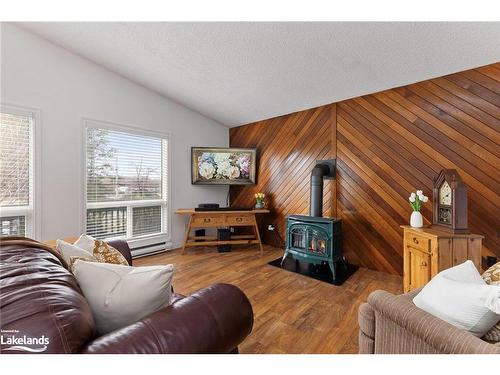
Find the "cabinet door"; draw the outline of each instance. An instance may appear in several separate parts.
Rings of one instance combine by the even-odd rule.
[[[479,272],[480,271],[481,273],[481,254],[482,242],[481,238],[471,238],[473,237],[469,238],[468,249],[468,259],[472,260]]]
[[[452,238],[438,238],[438,258],[439,256],[438,272],[449,268],[453,266],[453,259]]]
[[[453,256],[453,266],[455,266],[464,262],[468,259],[468,239],[466,238],[453,238],[452,240]]]
[[[410,275],[409,279],[410,283],[410,290],[424,286],[425,284],[429,282],[432,276],[431,269],[431,255],[427,253],[411,247],[408,250],[409,257]]]

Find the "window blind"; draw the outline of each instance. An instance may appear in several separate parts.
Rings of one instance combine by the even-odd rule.
[[[96,202],[125,201],[156,199],[162,199],[162,139],[100,129],[89,128],[87,142],[87,202]]]
[[[161,232],[161,206],[149,206],[145,207],[133,207],[133,236],[137,236],[157,233]]]
[[[31,141],[31,117],[26,115],[22,115],[0,112],[0,203],[1,207],[24,206],[30,206],[30,169],[31,159],[30,155]]]
[[[1,217],[0,222],[1,227],[0,228],[1,232],[1,236],[9,236],[13,235],[24,236],[26,235],[26,218],[23,216],[14,216],[12,217]]]
[[[163,138],[95,127],[87,127],[86,161],[87,233],[97,238],[123,237],[130,238],[161,233],[166,233],[167,183],[167,140]]]
[[[33,125],[34,119],[32,113],[15,110],[11,111],[2,107],[0,114],[0,226],[0,236],[13,235],[31,236],[33,232],[33,199],[32,195],[33,187]]]
[[[87,209],[87,234],[99,239],[126,236],[127,224],[127,207],[111,207],[113,208]]]

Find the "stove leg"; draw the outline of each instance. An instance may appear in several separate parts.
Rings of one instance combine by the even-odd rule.
[[[332,261],[328,261],[329,266],[331,270],[333,279],[334,281],[336,278],[336,274],[335,263]]]
[[[283,256],[281,261],[280,266],[283,267],[285,260],[288,254],[286,251]]]
[[[345,258],[346,257],[343,257],[341,262],[343,267],[343,270],[347,272],[348,271],[347,262]]]

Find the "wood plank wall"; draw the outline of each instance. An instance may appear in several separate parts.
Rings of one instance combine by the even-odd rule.
[[[259,224],[264,242],[276,246],[282,246],[276,234],[267,230],[268,224],[274,224],[282,240],[285,228],[285,215],[290,214],[309,214],[309,175],[317,160],[335,158],[335,142],[332,138],[336,135],[335,128],[335,105],[328,105],[235,128],[230,129],[230,146],[241,147],[256,147],[258,156],[257,183],[253,186],[231,186],[230,191],[231,206],[241,206],[250,207],[255,204],[254,193],[263,191],[266,195],[267,207],[271,210],[271,214],[260,217]],[[325,183],[323,209],[326,216],[335,216],[335,181]]]
[[[343,218],[344,251],[349,261],[374,269],[402,275],[402,232],[398,226],[408,222],[411,209],[406,199],[410,191],[420,188],[431,197],[433,179],[442,168],[456,168],[469,189],[469,226],[472,231],[484,235],[484,253],[500,254],[500,63],[487,66],[390,90],[231,129],[230,146],[257,147],[260,157],[258,183],[255,187],[231,187],[231,202],[235,205],[250,205],[253,200],[253,192],[262,191],[271,196],[271,208],[273,215],[264,223],[273,222],[283,234],[285,215],[291,213],[307,213],[309,173],[316,159],[336,155],[338,164],[336,187],[332,184],[326,189],[325,212]],[[427,225],[431,219],[431,203],[422,210]],[[275,243],[263,226],[266,243]]]

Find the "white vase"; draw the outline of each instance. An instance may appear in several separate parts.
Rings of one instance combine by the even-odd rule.
[[[410,218],[410,226],[415,228],[419,228],[423,227],[423,218],[422,214],[418,211],[413,211]]]

